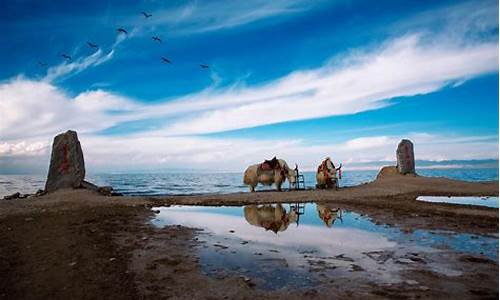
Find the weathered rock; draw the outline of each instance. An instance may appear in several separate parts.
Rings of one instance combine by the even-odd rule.
[[[38,197],[42,196],[46,194],[46,191],[45,191],[41,189],[37,190],[37,191],[34,196]]]
[[[380,179],[389,177],[397,175],[400,176],[400,174],[396,166],[385,166],[383,167],[382,167],[377,176],[377,179]]]
[[[85,180],[83,180],[81,184],[81,188],[87,189],[90,190],[95,191],[97,192],[99,188],[98,186]]]
[[[81,185],[85,176],[85,171],[83,153],[76,132],[70,130],[65,133],[60,134],[55,137],[53,142],[51,158],[49,170],[45,188],[46,192],[52,192],[58,189],[65,188],[79,188]]]
[[[9,200],[16,199],[20,198],[21,194],[18,192],[15,193],[10,195],[5,196],[3,199],[5,200]]]
[[[102,186],[97,189],[97,192],[101,194],[102,195],[107,196],[111,196],[113,192],[113,188],[110,186]]]
[[[396,152],[397,162],[397,166],[399,173],[404,174],[402,175],[409,174],[415,174],[415,165],[414,150],[413,143],[409,140],[403,139],[398,145]]]

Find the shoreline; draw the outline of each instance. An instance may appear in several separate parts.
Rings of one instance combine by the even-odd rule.
[[[177,197],[231,195],[248,192],[248,188],[241,183],[239,179],[241,174],[237,172],[226,173],[222,172],[212,174],[229,174],[238,175],[238,181],[233,178],[227,178],[232,182],[225,184],[219,179],[213,182],[213,187],[210,183],[202,187],[186,185],[185,190],[176,188],[170,189],[169,184],[156,187],[144,187],[144,182],[139,182],[137,187],[134,186],[133,178],[121,177],[119,182],[108,177],[116,174],[90,174],[86,180],[101,186],[113,186],[116,192],[120,192],[123,196],[140,197]],[[24,175],[20,174],[5,174],[5,186],[0,189],[0,200],[5,196],[9,196],[17,192],[23,195],[30,195],[43,189],[46,178],[46,174],[28,174]],[[499,180],[494,176],[482,178],[480,177],[464,180],[462,176],[455,176],[437,173],[439,174],[423,174],[418,176],[427,178],[444,179],[448,179],[456,181],[474,183],[493,183]],[[343,189],[361,186],[376,181],[377,174],[377,170],[369,170],[373,174],[368,178],[362,178],[355,179],[357,175],[349,176],[343,179],[341,184]],[[30,177],[30,181],[36,181],[38,185],[30,184],[24,186],[16,181],[20,179],[12,179],[11,183],[8,176],[21,177],[26,176]],[[316,190],[313,179],[315,172],[310,172],[306,188],[307,191]],[[263,189],[261,185],[258,192],[272,192],[275,187],[267,187]],[[175,175],[175,172],[171,173],[157,173],[160,175]],[[283,190],[288,191],[288,183],[285,183]],[[159,177],[162,181],[173,179]],[[148,180],[155,180],[156,177],[152,176]],[[156,173],[143,173],[147,175],[153,175]],[[220,188],[217,187],[221,184],[225,185]],[[117,176],[124,175],[118,172]],[[189,173],[178,173],[184,175]],[[196,176],[201,174],[193,173]],[[175,183],[177,188],[179,183]],[[129,183],[121,185],[125,182]]]

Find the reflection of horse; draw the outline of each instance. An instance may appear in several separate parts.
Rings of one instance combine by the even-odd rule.
[[[327,227],[332,227],[332,226],[337,218],[338,218],[342,221],[342,210],[339,208],[332,208],[325,204],[316,204],[316,206],[318,213],[319,218],[324,222]]]
[[[285,231],[288,227],[289,224],[297,221],[297,216],[296,212],[292,210],[288,213],[281,204],[274,205],[266,204],[261,206],[253,205],[248,205],[244,207],[244,214],[245,218],[249,224],[256,226],[265,228],[267,230],[271,230],[276,233],[280,231]]]

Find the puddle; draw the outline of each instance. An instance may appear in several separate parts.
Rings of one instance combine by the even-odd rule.
[[[203,272],[218,279],[233,274],[241,275],[250,278],[261,289],[278,289],[290,286],[297,288],[313,286],[336,277],[363,278],[380,283],[397,283],[403,280],[400,275],[401,271],[423,264],[434,271],[449,276],[458,276],[462,272],[449,267],[443,262],[426,261],[425,252],[430,256],[445,251],[469,252],[483,255],[498,261],[498,237],[489,237],[455,234],[445,232],[417,230],[412,233],[403,233],[399,229],[374,223],[367,218],[357,213],[319,204],[250,205],[243,207],[221,207],[177,206],[153,208],[160,211],[151,222],[156,226],[177,225],[205,229],[197,236],[201,244],[196,250]]]
[[[415,200],[420,201],[439,203],[449,203],[453,204],[472,205],[484,206],[488,207],[499,208],[499,197],[462,197],[430,196],[420,196]]]

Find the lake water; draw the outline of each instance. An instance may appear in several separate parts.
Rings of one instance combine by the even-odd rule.
[[[316,285],[324,279],[345,275],[352,276],[364,276],[379,283],[396,283],[402,280],[400,273],[404,269],[423,268],[449,276],[461,276],[461,270],[456,268],[451,253],[459,255],[470,254],[491,259],[498,262],[498,235],[486,236],[427,230],[417,230],[410,233],[385,225],[378,225],[370,219],[355,212],[344,210],[324,204],[308,203],[300,204],[251,205],[243,207],[217,207],[177,206],[153,208],[156,214],[152,222],[153,226],[178,225],[203,229],[197,236],[202,245],[197,248],[197,252],[203,272],[214,277],[222,277],[232,273],[247,276],[261,288],[268,289],[276,289],[292,286],[296,288]]]
[[[248,188],[242,183],[242,173],[204,173],[174,173],[110,174],[88,174],[87,180],[100,185],[112,185],[117,192],[129,195],[181,195],[194,194],[247,192]],[[0,197],[16,192],[31,193],[44,188],[46,175],[0,175]],[[417,169],[418,173],[425,176],[434,176],[473,181],[498,180],[498,168],[481,169],[462,168],[456,169]],[[340,186],[351,186],[374,180],[379,170],[344,170]],[[306,187],[311,188],[315,187],[315,172],[304,172]],[[271,188],[260,186],[256,190],[264,190]]]
[[[420,201],[436,203],[449,203],[453,204],[472,205],[485,206],[489,207],[498,208],[499,206],[499,197],[456,197],[434,196],[420,196],[415,200]]]

